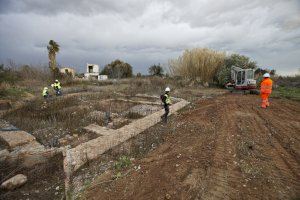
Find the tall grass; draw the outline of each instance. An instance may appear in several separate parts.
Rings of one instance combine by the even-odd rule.
[[[169,61],[169,67],[171,75],[175,76],[179,76],[199,81],[203,83],[207,82],[210,83],[214,82],[215,77],[220,68],[224,65],[225,57],[225,53],[205,48],[196,48],[189,50],[185,50],[182,56],[180,56],[176,59]]]

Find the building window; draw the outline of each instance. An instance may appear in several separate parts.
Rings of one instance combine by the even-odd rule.
[[[88,66],[88,71],[89,73],[93,73],[93,66]]]

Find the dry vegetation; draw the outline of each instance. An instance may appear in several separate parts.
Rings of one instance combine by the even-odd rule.
[[[217,73],[224,64],[225,56],[225,52],[220,52],[205,48],[203,49],[195,48],[197,49],[187,50],[177,59],[169,61],[170,71],[173,76],[180,76],[193,79],[205,83],[205,82],[212,83]]]
[[[54,81],[47,66],[34,66],[24,65],[18,66],[12,62],[5,66],[0,64],[0,93],[1,99],[6,99],[15,100],[20,97],[24,97],[41,94],[42,88],[46,86],[50,86],[50,84]],[[62,79],[65,83],[71,80],[67,77],[65,77],[61,76]]]
[[[135,105],[135,103],[113,100],[117,97],[113,94],[98,92],[95,93],[87,93],[70,95],[63,97],[50,99],[46,101],[41,98],[36,98],[25,105],[19,108],[8,111],[4,113],[3,118],[20,129],[32,133],[42,144],[49,146],[53,146],[53,139],[57,138],[58,139],[68,135],[72,135],[76,134],[80,136],[85,134],[82,128],[93,123],[103,126],[110,121],[111,121],[111,118],[117,119],[122,118],[135,119],[141,117],[139,116],[124,112]],[[129,122],[127,119],[119,122],[118,126],[122,126]],[[104,120],[109,117],[108,122]],[[109,116],[105,116],[107,112]]]

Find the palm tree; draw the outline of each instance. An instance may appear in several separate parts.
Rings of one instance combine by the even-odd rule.
[[[60,49],[60,47],[54,40],[50,40],[49,43],[49,45],[47,47],[48,50],[49,64],[50,69],[53,71],[55,70],[57,66],[56,65],[56,53],[58,53]]]

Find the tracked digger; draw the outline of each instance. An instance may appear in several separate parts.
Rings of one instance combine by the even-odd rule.
[[[247,93],[254,94],[258,94],[259,92],[256,88],[256,81],[254,78],[254,70],[252,69],[244,69],[234,66],[232,66],[231,69],[231,81],[224,86],[232,92],[241,92],[245,94]]]

